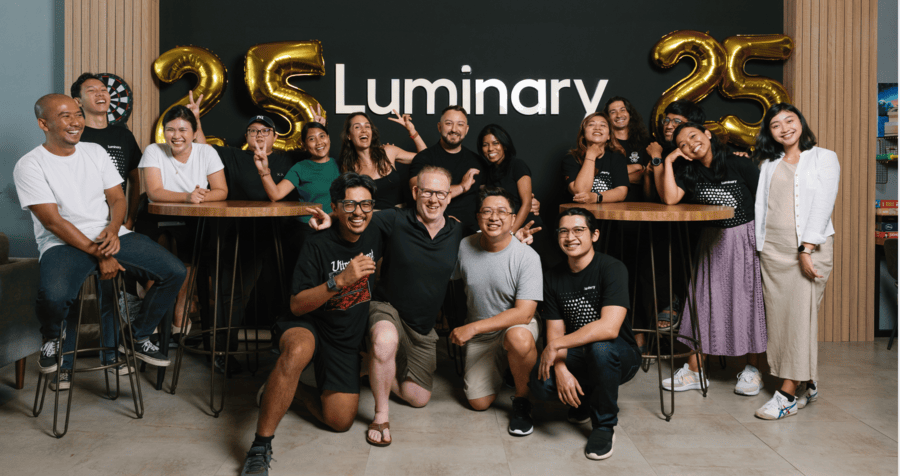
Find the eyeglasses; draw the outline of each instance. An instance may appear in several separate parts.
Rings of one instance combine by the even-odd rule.
[[[511,215],[512,213],[503,208],[495,210],[488,208],[484,208],[486,209],[481,209],[478,213],[481,217],[486,219],[491,217],[492,215],[496,214],[501,220],[505,219]]]
[[[432,195],[436,196],[438,200],[443,200],[447,198],[450,192],[446,191],[442,191],[423,189],[419,189],[419,192],[422,197],[427,199],[432,197]]]
[[[372,212],[374,207],[374,200],[364,200],[360,201],[348,200],[341,200],[337,203],[342,203],[342,208],[345,213],[352,213],[356,211],[357,206],[365,213]]]
[[[254,137],[258,135],[259,135],[263,137],[267,137],[273,130],[274,129],[267,128],[265,129],[249,129],[248,128],[247,133],[250,137]]]
[[[584,235],[584,234],[588,227],[573,227],[572,229],[564,228],[557,228],[557,233],[560,238],[564,238],[569,236],[570,232],[576,237],[580,237]]]
[[[677,126],[685,122],[685,121],[682,120],[677,118],[671,118],[667,117],[662,120],[663,125],[667,125],[671,123],[673,123]]]

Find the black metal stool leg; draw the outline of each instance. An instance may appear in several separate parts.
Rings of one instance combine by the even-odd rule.
[[[126,367],[130,370],[128,375],[135,407],[135,412],[138,419],[142,418],[144,414],[144,407],[141,387],[140,378],[137,372],[137,365],[134,351],[133,332],[131,324],[130,310],[128,309],[126,296],[125,316],[121,316],[121,311],[118,305],[117,297],[123,290],[124,286],[120,287],[122,283],[122,276],[121,272],[117,277],[113,279],[113,287],[116,297],[114,310],[116,317],[114,325],[119,331],[119,336],[122,340],[123,344],[129,346],[123,354]],[[117,395],[119,386],[119,376],[117,371],[116,374]]]

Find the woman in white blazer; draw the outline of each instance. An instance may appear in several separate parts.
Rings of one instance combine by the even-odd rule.
[[[833,263],[833,237],[835,233],[831,218],[840,180],[840,167],[836,152],[816,147],[816,139],[801,112],[790,104],[780,103],[770,108],[764,117],[757,139],[754,158],[760,160],[760,175],[755,205],[757,249],[759,253],[767,323],[768,344],[767,357],[772,375],[784,379],[781,387],[769,401],[755,413],[761,419],[779,419],[796,414],[798,410],[817,399],[817,312]]]

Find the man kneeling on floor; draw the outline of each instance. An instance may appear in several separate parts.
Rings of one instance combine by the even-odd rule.
[[[380,257],[380,236],[377,230],[368,228],[374,206],[375,183],[367,176],[346,172],[331,184],[330,193],[336,226],[310,236],[302,247],[295,267],[290,305],[293,316],[277,321],[273,337],[282,351],[267,382],[260,390],[260,413],[255,437],[247,456],[241,475],[267,475],[272,457],[272,442],[275,430],[294,398],[295,392],[300,391],[307,409],[318,419],[336,431],[348,431],[357,415],[359,396],[359,352],[363,343],[366,330],[375,264]],[[312,361],[319,396],[298,387],[300,375]]]
[[[532,372],[530,385],[533,395],[540,400],[559,401],[570,406],[568,420],[574,423],[584,423],[590,420],[593,428],[584,453],[589,459],[602,460],[612,455],[618,409],[617,404],[618,388],[635,376],[641,361],[630,324],[624,320],[628,309],[627,272],[623,263],[607,255],[593,251],[593,244],[600,236],[591,213],[582,208],[571,208],[561,214],[557,231],[559,245],[569,259],[547,272],[544,278],[544,299],[542,316],[546,319],[547,345]]]
[[[542,282],[540,258],[534,250],[511,235],[511,229],[516,217],[512,207],[512,195],[503,188],[487,188],[480,190],[477,220],[481,232],[463,239],[460,245],[455,277],[464,279],[467,302],[466,324],[453,330],[449,338],[454,344],[462,346],[465,358],[464,390],[470,406],[475,410],[483,411],[490,407],[497,395],[503,382],[503,372],[508,364],[516,386],[508,432],[512,435],[524,436],[532,433],[531,403],[528,399],[529,374],[537,359],[535,343],[539,332],[539,325],[534,317],[538,301],[542,300]]]

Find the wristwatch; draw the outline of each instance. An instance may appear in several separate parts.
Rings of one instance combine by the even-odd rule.
[[[653,157],[651,160],[651,165],[655,167],[661,165],[662,163],[662,158],[658,157]]]
[[[603,200],[603,196],[601,192],[597,192],[597,194],[598,198],[596,203],[601,203]]]
[[[332,276],[328,278],[327,283],[327,287],[328,291],[333,292],[337,292],[341,290],[341,289],[336,283],[335,278],[336,277]]]
[[[811,249],[807,249],[805,246],[801,245],[798,248],[798,252],[800,253],[804,253],[811,254],[815,251],[815,247],[814,247]]]

